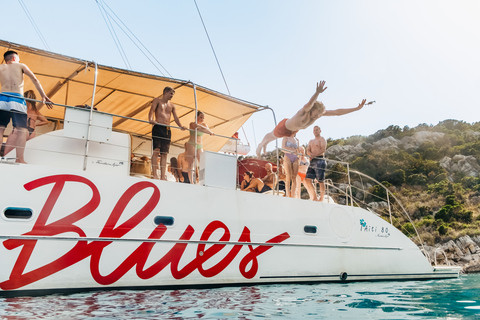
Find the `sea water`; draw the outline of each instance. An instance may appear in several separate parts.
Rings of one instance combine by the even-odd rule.
[[[104,291],[86,292],[64,295],[51,295],[32,297],[0,298],[0,319],[240,319],[473,319],[480,318],[480,274],[474,275],[463,275],[456,279],[423,281],[371,282],[297,284],[267,285],[200,289],[123,291]]]

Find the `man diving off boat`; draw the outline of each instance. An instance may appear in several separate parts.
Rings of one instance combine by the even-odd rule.
[[[0,65],[0,76],[1,92],[6,95],[0,94],[0,137],[3,139],[4,130],[11,120],[14,129],[6,142],[16,149],[16,162],[21,163],[26,163],[24,159],[25,144],[28,136],[27,123],[27,106],[23,96],[24,84],[24,75],[28,76],[42,97],[42,101],[46,104],[48,108],[52,108],[52,101],[46,95],[39,81],[33,72],[29,69],[27,65],[20,63],[20,58],[17,52],[10,50],[4,53],[4,59],[5,63]]]
[[[155,179],[159,179],[158,174],[158,157],[160,152],[160,169],[161,173],[160,178],[162,180],[167,180],[165,173],[166,169],[167,157],[169,150],[171,139],[171,131],[169,126],[172,114],[177,125],[183,130],[187,129],[186,127],[182,126],[176,112],[175,106],[171,101],[176,91],[172,88],[168,86],[164,88],[162,97],[153,99],[151,108],[149,112],[149,122],[154,125],[152,129],[152,135],[153,151],[151,161],[152,165],[153,177]]]
[[[299,130],[308,128],[311,125],[318,119],[323,116],[338,116],[347,114],[361,109],[365,105],[366,99],[363,99],[361,103],[357,107],[344,109],[326,110],[324,104],[321,102],[317,101],[318,96],[328,88],[325,85],[325,81],[317,82],[316,90],[314,94],[304,107],[299,110],[293,117],[289,119],[285,118],[276,126],[274,130],[266,135],[256,149],[256,154],[260,157],[263,148],[263,153],[265,153],[268,143],[278,138],[285,137],[289,137],[295,135]]]

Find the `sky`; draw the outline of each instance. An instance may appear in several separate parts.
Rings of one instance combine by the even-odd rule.
[[[338,117],[321,117],[315,124],[321,126],[323,137],[336,139],[359,135],[369,135],[393,125],[414,127],[422,123],[433,125],[449,118],[473,123],[480,121],[480,0],[337,0],[333,1],[315,0],[196,0],[231,95],[236,98],[271,107],[275,112],[276,121],[291,117],[313,96],[317,81],[325,80],[327,88],[318,98],[329,109],[356,107],[363,98],[377,102],[351,114]],[[161,0],[103,0],[99,2],[92,0],[20,0],[2,2],[0,39],[99,63],[99,64],[159,75],[163,73],[176,79],[189,80],[202,86],[227,94],[228,90],[217,65],[194,0],[165,1]],[[101,6],[110,8],[167,70],[154,66],[114,23],[115,30],[129,63],[122,58],[100,10]],[[274,126],[273,114],[267,110],[253,115],[240,131],[240,138],[251,145],[253,149]],[[313,136],[313,126],[296,134],[302,144],[306,144]],[[21,5],[27,8],[45,42],[38,35]],[[266,149],[273,150],[274,142]]]

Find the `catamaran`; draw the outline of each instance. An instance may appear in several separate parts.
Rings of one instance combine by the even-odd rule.
[[[0,294],[16,294],[120,288],[166,288],[300,282],[430,279],[459,277],[460,267],[432,265],[433,258],[423,253],[418,235],[408,238],[400,223],[410,221],[399,201],[385,188],[388,199],[364,204],[358,198],[367,199],[371,185],[362,182],[366,177],[347,168],[347,176],[337,185],[335,180],[328,184],[328,195],[324,203],[284,197],[277,192],[269,195],[239,191],[237,154],[232,154],[239,141],[232,137],[251,115],[268,108],[207,89],[192,82],[114,68],[1,40],[0,47],[3,51],[14,50],[38,77],[48,96],[57,104],[50,111],[43,107],[42,112],[50,121],[50,125],[37,128],[37,136],[27,142],[25,153],[26,164],[16,164],[14,150],[0,160],[0,211]],[[151,179],[151,175],[134,170],[132,159],[146,157],[145,166],[151,153],[151,124],[147,123],[151,101],[160,94],[165,86],[172,86],[176,92],[173,101],[183,124],[194,121],[197,109],[204,112],[215,135],[204,138],[204,152],[199,162],[199,183],[191,184]],[[172,126],[171,156],[179,155],[191,132]],[[24,90],[35,89],[27,79]],[[393,208],[401,208],[401,215],[393,214]]]

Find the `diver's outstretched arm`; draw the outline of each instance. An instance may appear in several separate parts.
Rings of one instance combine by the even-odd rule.
[[[328,110],[325,112],[324,116],[338,116],[347,114],[362,109],[365,104],[366,100],[367,99],[363,99],[362,101],[357,107],[353,108],[342,109]]]
[[[324,92],[327,88],[328,87],[324,87],[326,82],[327,81],[319,81],[321,82],[317,82],[316,92],[314,94],[304,107],[302,108],[304,112],[309,112],[311,108],[312,108],[314,103],[317,99],[320,93]]]

